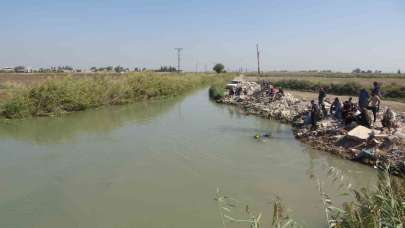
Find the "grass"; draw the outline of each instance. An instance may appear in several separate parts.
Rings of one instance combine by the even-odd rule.
[[[351,202],[344,203],[342,208],[334,207],[331,200],[328,196],[322,189],[322,186],[318,180],[319,189],[324,206],[329,227],[344,228],[359,228],[380,227],[391,228],[404,227],[405,223],[405,182],[401,177],[400,179],[390,176],[388,169],[380,172],[376,189],[373,191],[364,188],[359,191],[351,188],[351,184],[343,181],[345,179],[338,170],[331,168],[329,172],[337,182],[338,180],[340,188],[345,187],[348,192],[344,192],[344,193],[352,196],[355,200]]]
[[[218,211],[221,219],[222,227],[227,228],[227,224],[243,224],[250,228],[257,228],[262,227],[262,213],[257,213],[252,211],[249,206],[244,204],[238,200],[228,196],[223,195],[217,187],[217,191],[215,199],[217,203]],[[280,199],[277,197],[273,203],[273,215],[272,222],[270,227],[277,228],[284,228],[291,227],[289,228],[302,227],[284,213],[285,209],[282,204]]]
[[[362,73],[358,74],[354,73],[349,73],[327,72],[268,72],[261,75],[260,74],[260,78],[283,78],[306,79],[310,79],[311,81],[318,80],[331,80],[338,81],[356,79],[366,82],[374,79],[387,80],[390,82],[395,81],[404,81],[405,74],[386,73],[378,74],[374,74]],[[257,74],[247,74],[247,76],[253,77],[257,77]]]
[[[225,85],[223,84],[214,84],[216,85],[212,85],[209,89],[209,96],[211,99],[218,100],[224,97],[225,93]]]
[[[336,95],[349,95],[356,96],[361,88],[371,89],[373,81],[378,81],[381,85],[384,98],[405,102],[405,75],[391,74],[360,74],[338,73],[270,73],[264,75],[261,77],[256,77],[255,80],[268,80],[272,82],[277,86],[287,89],[311,92],[317,92],[321,86],[322,87],[326,88],[327,92]]]
[[[105,105],[116,105],[129,103],[148,99],[152,99],[176,96],[180,95],[199,87],[226,81],[234,76],[229,74],[217,76],[202,75],[198,74],[170,75],[161,75],[150,73],[139,74],[116,76],[88,77],[80,78],[68,76],[64,76],[57,79],[54,78],[45,80],[39,83],[32,85],[21,86],[10,89],[11,93],[0,105],[0,115],[9,118],[23,118],[33,116],[51,116],[69,112],[80,111]]]
[[[332,167],[327,171],[331,179],[338,184],[338,190],[342,192],[341,195],[345,195],[351,197],[353,201],[344,203],[342,208],[334,206],[332,200],[329,196],[323,189],[323,185],[318,178],[317,183],[325,213],[327,223],[329,228],[403,228],[405,224],[405,181],[401,178],[394,177],[390,176],[388,169],[380,171],[376,189],[372,191],[365,188],[358,190],[353,189],[351,184],[346,182],[344,177],[340,171]],[[246,224],[246,227],[252,228],[261,227],[262,213],[252,213],[248,206],[245,206],[244,215],[240,215],[234,216],[234,211],[244,211],[239,208],[240,202],[230,197],[219,194],[219,190],[217,190],[217,195],[216,199],[222,223],[224,228],[229,223]],[[287,227],[301,227],[300,224],[288,217],[284,212],[285,210],[279,198],[273,204],[273,218],[272,227],[282,228]]]

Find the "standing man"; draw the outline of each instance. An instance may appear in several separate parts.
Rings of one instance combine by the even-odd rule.
[[[367,108],[369,101],[369,94],[366,89],[362,88],[359,94],[359,102],[358,100],[359,109],[360,111],[366,108]]]
[[[372,111],[374,119],[374,123],[376,122],[377,114],[380,108],[380,106],[381,100],[378,94],[373,92],[372,98],[370,100],[370,105],[366,108]]]
[[[311,129],[314,130],[317,128],[317,122],[319,117],[319,113],[320,111],[318,106],[313,99],[311,102],[311,116],[310,114],[311,122],[312,126]]]
[[[322,86],[319,91],[319,92],[318,100],[319,108],[323,110],[322,111],[325,117],[326,115],[327,117],[327,112],[324,104],[324,100],[326,96],[326,92],[324,88]]]
[[[333,113],[338,120],[342,119],[342,105],[338,97],[336,97],[330,108],[330,114],[333,115]]]

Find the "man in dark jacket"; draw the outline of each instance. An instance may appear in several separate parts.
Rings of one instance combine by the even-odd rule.
[[[358,100],[359,109],[360,111],[368,106],[369,100],[369,94],[366,89],[362,88],[359,94],[359,102]]]
[[[316,104],[314,100],[312,100],[311,103],[311,115],[310,113],[311,121],[311,125],[312,125],[311,129],[314,130],[317,128],[317,122],[319,118],[320,112],[318,105]]]
[[[324,88],[322,86],[319,91],[318,102],[319,107],[322,111],[325,117],[326,115],[327,117],[327,112],[325,107],[324,100],[326,96],[326,92]]]

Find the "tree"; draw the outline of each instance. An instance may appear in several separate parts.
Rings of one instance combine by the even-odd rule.
[[[225,66],[223,64],[219,63],[217,64],[213,67],[213,69],[214,71],[219,74],[220,73],[224,72]]]
[[[171,66],[161,66],[160,69],[154,71],[159,72],[176,72],[177,70],[175,67]]]
[[[124,68],[121,66],[116,66],[114,69],[115,72],[119,73],[124,71]]]
[[[401,70],[400,69],[396,72],[399,74],[401,74]]]
[[[14,69],[14,71],[18,73],[22,73],[26,72],[26,67],[24,66],[16,66]]]
[[[358,73],[356,74],[361,73],[361,69],[359,68],[357,68],[353,70],[352,73]]]

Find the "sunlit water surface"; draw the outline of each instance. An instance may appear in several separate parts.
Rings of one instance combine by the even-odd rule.
[[[327,153],[313,150],[295,140],[289,126],[277,122],[250,116],[241,115],[235,108],[216,104],[208,100],[207,90],[204,89],[182,98],[129,105],[110,107],[67,115],[62,117],[7,121],[0,123],[0,227],[39,227],[43,228],[84,227],[154,227],[192,228],[223,227],[214,198],[218,187],[223,193],[249,205],[254,212],[263,212],[263,221],[268,224],[272,216],[272,202],[279,196],[291,217],[306,227],[325,227],[325,218],[316,182],[318,177],[325,183],[325,190],[341,202],[348,199],[336,196],[342,192],[327,177],[327,170],[331,165],[342,171],[347,179],[356,187],[372,187],[376,179],[376,172],[371,168],[337,158]],[[273,138],[258,142],[252,137],[258,133],[264,133],[273,131]],[[248,227],[229,223],[227,227]]]

